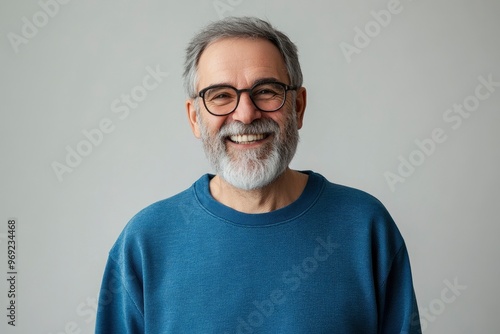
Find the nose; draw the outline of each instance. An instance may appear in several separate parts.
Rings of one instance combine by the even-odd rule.
[[[241,92],[240,99],[237,107],[231,115],[233,120],[238,121],[244,124],[251,124],[253,121],[262,117],[262,112],[255,106],[250,97],[249,92]]]

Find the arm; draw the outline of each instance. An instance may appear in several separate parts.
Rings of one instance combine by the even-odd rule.
[[[144,333],[144,323],[142,299],[142,290],[136,275],[127,271],[110,257],[107,262],[100,291],[95,332],[97,334],[124,334],[133,333],[135,334]]]
[[[404,243],[394,257],[387,277],[379,293],[380,308],[379,323],[379,333],[420,334],[421,332],[418,309],[413,286],[409,259]]]

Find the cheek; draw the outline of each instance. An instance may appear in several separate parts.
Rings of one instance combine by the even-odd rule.
[[[279,125],[281,131],[283,131],[285,129],[287,122],[288,115],[286,114],[291,111],[287,111],[283,110],[284,111],[273,113],[271,114],[269,118],[270,118]]]
[[[225,119],[227,118],[222,117],[218,117],[215,119],[212,118],[216,116],[212,116],[211,119],[207,119],[204,123],[207,130],[212,136],[216,135],[220,130],[223,125],[225,124]]]
[[[220,131],[219,130],[223,125],[227,117],[224,117],[214,116],[203,110],[199,113],[198,121],[200,126],[203,125],[205,129],[207,129],[209,133],[212,133]]]

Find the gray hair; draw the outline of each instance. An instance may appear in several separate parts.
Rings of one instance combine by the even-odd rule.
[[[193,38],[186,49],[186,55],[183,74],[185,89],[189,98],[194,98],[198,95],[196,91],[198,62],[204,50],[212,43],[223,38],[241,37],[248,38],[258,38],[267,40],[274,44],[278,49],[283,57],[290,81],[290,85],[299,87],[302,86],[303,79],[296,45],[283,33],[274,28],[271,24],[263,20],[253,17],[230,17],[214,22],[208,25],[196,35]]]

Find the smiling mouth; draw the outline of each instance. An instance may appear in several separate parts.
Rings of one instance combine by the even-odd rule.
[[[270,135],[268,134],[245,134],[241,135],[237,135],[229,136],[228,139],[232,142],[239,144],[248,144],[256,142],[264,139],[268,137]]]

